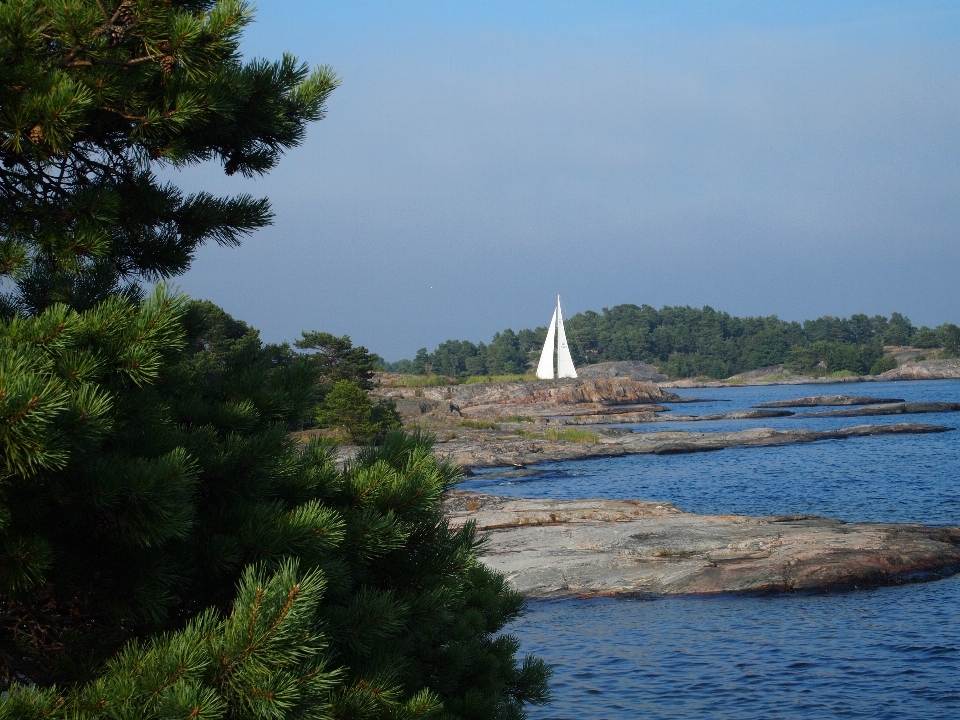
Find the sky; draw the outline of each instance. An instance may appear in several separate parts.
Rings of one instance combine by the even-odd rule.
[[[277,219],[236,248],[204,247],[178,285],[191,296],[211,300],[256,327],[267,342],[292,341],[305,329],[343,334],[392,361],[450,338],[487,342],[495,331],[547,325],[558,292],[566,315],[622,304],[710,306],[737,315],[777,315],[786,320],[902,311],[918,326],[960,321],[960,2],[626,2],[271,0],[263,2],[241,45],[246,57],[278,58],[288,51],[312,66],[329,63],[343,80],[328,102],[328,113],[266,178],[227,178],[215,163],[174,173],[171,179],[190,191],[269,196]]]

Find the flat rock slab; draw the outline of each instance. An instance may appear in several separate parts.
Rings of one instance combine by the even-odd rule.
[[[788,410],[766,409],[752,409],[750,410],[734,411],[726,413],[697,415],[678,415],[658,416],[655,421],[680,422],[692,422],[701,421],[724,420],[766,419],[770,418],[788,417],[796,414]]]
[[[956,412],[960,411],[960,403],[944,402],[901,402],[890,404],[870,405],[846,409],[806,413],[793,416],[799,418],[822,417],[881,416],[886,415],[935,413]]]
[[[597,436],[595,441],[581,443],[552,441],[544,437],[492,436],[466,438],[437,443],[435,450],[440,457],[465,467],[523,466],[546,461],[618,456],[633,454],[674,454],[721,450],[726,448],[775,446],[795,443],[858,437],[932,433],[949,431],[953,428],[929,424],[898,423],[886,425],[864,425],[821,431],[806,429],[784,430],[757,428],[733,432],[704,432],[670,431],[646,433],[631,433],[610,437]]]
[[[780,408],[803,407],[874,405],[892,403],[903,403],[905,399],[881,398],[861,396],[837,395],[817,395],[819,396],[806,397],[762,403],[752,406],[756,408]]]
[[[807,515],[755,517],[733,515],[707,516],[685,513],[671,504],[639,501],[513,499],[454,490],[445,499],[445,508],[453,526],[473,520],[488,536],[482,562],[505,575],[514,588],[532,598],[738,593],[770,593],[858,588],[939,579],[960,572],[960,528],[904,524],[850,523]]]
[[[787,410],[763,409],[753,409],[723,413],[696,415],[658,414],[669,409],[664,407],[656,411],[646,408],[642,411],[613,414],[581,415],[562,418],[563,424],[570,425],[631,424],[639,424],[657,422],[690,422],[705,421],[763,419],[794,416],[794,412]]]

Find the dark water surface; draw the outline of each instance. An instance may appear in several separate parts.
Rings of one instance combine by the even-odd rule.
[[[628,600],[604,599],[531,603],[525,617],[509,628],[521,639],[524,651],[539,654],[555,667],[553,705],[531,709],[531,718],[960,718],[960,577],[932,583],[845,593],[764,597],[711,597]],[[960,432],[853,439],[768,448],[746,448],[676,456],[637,456],[551,463],[540,467],[546,472],[529,478],[505,479],[488,470],[462,484],[466,488],[503,495],[566,498],[603,497],[668,501],[689,512],[758,514],[811,513],[853,521],[862,520],[960,525]],[[909,401],[960,401],[960,381],[911,382],[733,388],[681,391],[686,396],[713,399],[713,403],[675,405],[675,413],[706,414],[743,409],[760,402],[819,394],[852,394],[903,398]],[[960,427],[960,413],[819,419],[803,418],[636,425],[633,431],[676,430],[709,431],[761,427],[817,429],[879,423],[918,422]]]

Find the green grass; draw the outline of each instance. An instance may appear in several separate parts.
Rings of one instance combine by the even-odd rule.
[[[599,434],[591,431],[574,428],[548,428],[545,432],[541,433],[523,429],[517,429],[514,434],[529,439],[544,439],[557,442],[588,443],[595,443],[599,442]]]
[[[858,373],[848,370],[842,370],[838,371],[827,373],[825,377],[830,378],[840,378],[859,377]]]
[[[749,379],[742,377],[732,377],[723,380],[724,383],[731,385],[739,385],[747,383]]]
[[[498,422],[521,423],[532,423],[537,422],[535,418],[528,416],[523,416],[518,415],[514,416],[502,416],[498,418]]]
[[[433,387],[457,384],[450,378],[445,376],[435,375],[424,376],[414,375],[407,375],[397,379],[395,385],[401,387],[414,388]]]
[[[463,427],[481,430],[492,430],[499,429],[499,425],[495,422],[478,420],[461,420],[457,423],[459,427]]]
[[[599,436],[596,432],[573,428],[548,428],[545,433],[546,438],[553,441],[563,441],[575,443],[597,443],[599,440]]]
[[[530,381],[537,379],[535,373],[526,373],[524,374],[494,375],[476,376],[472,376],[465,378],[461,381],[464,384],[472,384],[498,382],[507,382]]]

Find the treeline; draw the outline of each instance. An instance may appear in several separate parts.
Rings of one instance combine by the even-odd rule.
[[[948,354],[956,354],[960,345],[960,328],[950,322],[936,328],[916,327],[900,312],[889,316],[857,314],[847,318],[827,316],[801,323],[784,321],[775,316],[741,318],[709,308],[639,306],[628,304],[603,309],[601,313],[589,311],[572,316],[566,323],[567,336],[576,365],[625,360],[643,361],[659,366],[661,371],[673,377],[709,376],[717,379],[761,367],[782,364],[795,371],[811,371],[816,368],[830,372],[846,370],[862,374],[889,369],[889,359],[883,360],[883,345],[909,345],[926,348],[945,347]],[[439,374],[457,377],[522,373],[534,366],[546,335],[546,327],[516,331],[508,329],[496,334],[489,344],[449,339],[431,352],[422,347],[414,358],[385,365],[391,371],[418,374]]]

